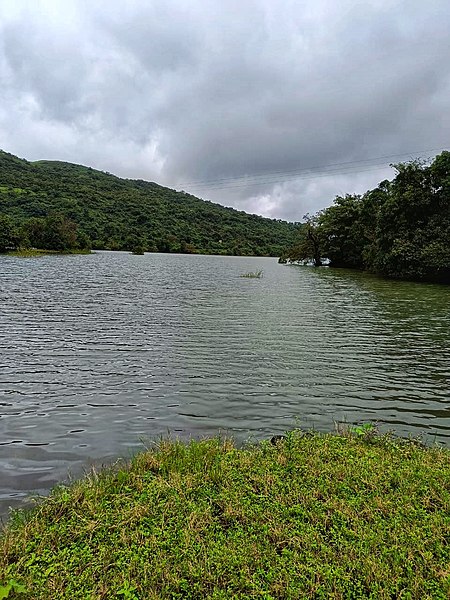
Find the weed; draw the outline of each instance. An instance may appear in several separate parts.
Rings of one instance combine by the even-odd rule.
[[[13,579],[9,579],[9,581],[4,585],[0,585],[0,600],[12,597],[9,595],[12,593],[16,595],[16,597],[20,594],[26,593],[26,589],[24,586]]]
[[[259,279],[262,278],[263,274],[263,270],[257,270],[259,271],[252,272],[248,272],[240,275],[240,277],[245,278],[255,278]]]
[[[124,600],[138,600],[138,596],[135,593],[137,589],[137,587],[133,585],[131,585],[128,581],[124,582],[120,589],[119,590],[118,588],[117,595],[122,596]]]
[[[344,436],[348,435],[367,438],[375,436],[379,434],[378,427],[378,423],[364,423],[357,425],[352,425],[345,422],[335,422],[335,429],[338,434]]]

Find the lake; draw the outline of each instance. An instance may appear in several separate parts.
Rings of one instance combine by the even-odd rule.
[[[80,474],[91,466],[110,463],[118,457],[127,457],[163,436],[183,437],[230,434],[239,442],[268,438],[295,426],[330,431],[336,422],[378,422],[382,431],[392,430],[401,435],[422,435],[427,442],[450,446],[450,287],[390,281],[357,272],[282,265],[269,258],[147,254],[139,257],[128,253],[99,252],[91,255],[47,256],[36,258],[0,257],[0,515],[6,516],[9,506],[19,506],[30,492],[45,493],[56,483]],[[242,273],[263,269],[262,279],[241,278]]]

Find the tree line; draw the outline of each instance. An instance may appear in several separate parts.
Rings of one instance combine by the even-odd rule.
[[[392,181],[384,180],[375,188],[362,195],[337,196],[333,205],[312,216],[306,215],[304,225],[300,228],[297,240],[283,252],[279,262],[311,262],[320,267],[326,258],[330,266],[363,269],[391,278],[432,281],[450,283],[450,152],[446,151],[439,155],[429,164],[419,161],[394,165],[396,176]]]
[[[84,232],[79,231],[76,223],[59,213],[52,213],[44,218],[30,218],[17,225],[9,215],[0,215],[0,253],[21,249],[34,248],[63,252],[90,250],[91,242]]]

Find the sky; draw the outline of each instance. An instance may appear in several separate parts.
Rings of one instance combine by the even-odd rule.
[[[336,195],[364,192],[396,174],[389,164],[420,157],[427,159],[450,146],[450,9],[449,0],[294,0],[0,0],[0,148],[29,160],[62,160],[86,165],[125,177],[149,180],[228,206],[274,218],[296,221],[331,204]]]

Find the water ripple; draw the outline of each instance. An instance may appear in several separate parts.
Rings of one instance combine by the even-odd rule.
[[[450,446],[450,291],[448,287],[384,281],[362,274],[324,269],[279,266],[274,259],[114,253],[98,253],[90,256],[44,257],[37,259],[0,258],[0,513],[21,502],[29,491],[45,493],[51,486],[93,464],[107,462],[140,449],[144,441],[169,433],[183,437],[231,432],[238,441],[268,437],[296,424],[328,431],[335,421],[374,421],[401,434],[424,434]],[[264,269],[264,277],[258,281],[239,277],[240,273]]]

